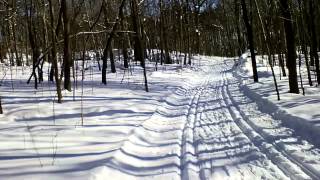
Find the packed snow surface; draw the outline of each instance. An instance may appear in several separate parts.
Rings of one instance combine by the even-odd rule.
[[[234,67],[234,59],[211,57],[197,57],[193,68],[168,65],[153,72],[152,64],[148,65],[150,92],[146,93],[143,89],[143,81],[141,68],[136,68],[132,73],[123,71],[116,74],[108,74],[108,82],[106,86],[100,84],[100,74],[90,67],[83,85],[83,95],[80,81],[76,94],[64,92],[64,104],[55,103],[54,84],[44,82],[37,91],[25,83],[29,70],[24,74],[12,72],[13,81],[2,81],[1,91],[5,114],[0,117],[0,179],[120,179],[181,179],[185,180],[212,179],[320,179],[320,150],[307,133],[307,125],[304,134],[296,133],[296,129],[284,123],[285,119],[277,118],[272,112],[272,108],[267,111],[262,108],[264,100],[243,80],[245,74],[239,65]],[[319,109],[319,103],[312,104]]]

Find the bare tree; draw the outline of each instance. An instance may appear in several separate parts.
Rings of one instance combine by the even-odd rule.
[[[56,84],[56,89],[58,98],[58,102],[61,103],[62,101],[61,86],[61,82],[59,78],[59,73],[57,57],[56,44],[57,41],[54,27],[54,22],[53,7],[52,0],[48,0],[49,4],[49,8],[50,24],[51,25],[50,32],[52,43],[51,55],[52,61],[53,72]]]
[[[296,57],[296,46],[295,41],[294,32],[291,13],[290,10],[288,3],[288,0],[280,0],[280,7],[282,14],[284,23],[284,27],[286,36],[287,56],[287,65],[289,73],[289,89],[290,93],[299,93],[299,89],[297,76]]]
[[[68,10],[68,4],[67,0],[62,0],[61,3],[61,8],[63,20],[63,31],[64,47],[63,60],[64,78],[64,88],[69,91],[71,91],[71,82],[70,78],[71,72],[70,73],[71,63],[71,51],[69,35],[70,30],[70,26]]]
[[[258,75],[256,62],[255,49],[253,35],[252,25],[251,27],[252,21],[251,24],[249,20],[247,8],[245,0],[241,0],[241,4],[243,13],[243,20],[244,20],[247,32],[247,36],[249,44],[249,47],[251,55],[252,62],[253,74],[254,82],[258,82]]]
[[[133,25],[133,28],[136,33],[134,47],[134,55],[136,60],[140,61],[141,65],[143,69],[144,78],[145,84],[145,88],[146,92],[149,92],[147,77],[146,70],[144,55],[144,51],[142,35],[141,26],[141,20],[139,14],[139,10],[137,0],[132,0],[131,3],[131,13]]]

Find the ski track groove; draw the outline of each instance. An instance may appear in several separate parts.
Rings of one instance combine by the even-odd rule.
[[[259,150],[265,154],[272,162],[274,164],[282,171],[291,178],[298,179],[293,175],[297,174],[295,172],[291,172],[284,167],[275,160],[278,157],[275,157],[277,154],[269,152],[268,147],[264,147],[264,142],[267,142],[263,137],[250,126],[248,122],[244,121],[244,117],[241,113],[241,111],[234,102],[231,101],[230,94],[227,93],[225,89],[223,89],[223,93],[222,94],[224,98],[225,103],[230,105],[232,106],[228,108],[230,113],[233,117],[234,121],[245,135],[249,138],[254,145],[259,148]],[[227,80],[225,72],[223,70],[222,75],[224,77],[222,81],[223,81],[222,86],[224,87],[226,86],[226,82]]]
[[[196,92],[192,99],[190,104],[189,105],[186,122],[182,131],[182,135],[181,140],[182,140],[181,149],[181,161],[180,163],[182,172],[180,173],[181,175],[181,179],[199,179],[198,175],[196,174],[199,172],[193,172],[195,171],[199,171],[199,167],[197,165],[193,165],[198,162],[191,162],[196,158],[197,160],[197,151],[196,147],[193,146],[194,142],[195,132],[194,130],[197,118],[198,111],[200,99],[204,89],[202,88],[199,90],[198,86],[196,90]],[[192,130],[192,137],[190,137],[190,135],[188,131]],[[189,144],[193,144],[192,145],[190,150]],[[192,142],[188,142],[191,140],[192,138]],[[204,86],[206,85],[202,85],[202,87]]]
[[[230,178],[234,175],[235,171],[244,179],[249,175],[258,179],[283,179],[287,178],[296,179],[320,179],[319,175],[288,153],[276,143],[270,143],[269,138],[259,131],[241,109],[232,95],[229,88],[231,79],[238,81],[233,75],[229,64],[224,59],[224,62],[210,65],[210,69],[202,74],[203,78],[200,83],[191,82],[187,83],[182,87],[177,88],[172,94],[160,102],[155,112],[147,119],[134,129],[106,165],[107,166],[125,173],[136,175],[143,177],[155,176],[160,173],[165,174],[175,173],[172,179],[193,180],[201,180],[210,179],[214,173],[219,174],[223,173],[225,177]],[[159,154],[144,155],[143,147],[153,149],[162,148],[162,146],[169,147]],[[166,158],[165,162],[170,161],[173,167],[168,167],[163,163],[158,160]],[[257,168],[261,168],[264,174],[257,174]],[[135,160],[126,162],[125,156]],[[157,161],[155,166],[150,160]],[[276,172],[280,173],[280,177],[276,176]],[[133,151],[132,147],[139,147]],[[170,150],[173,146],[176,150]],[[240,89],[237,89],[242,96]],[[170,154],[165,154],[168,150]],[[142,171],[143,166],[146,170]],[[267,166],[263,165],[267,162]],[[164,168],[160,170],[156,168]]]
[[[169,117],[172,113],[176,113],[174,109],[168,107],[175,107],[180,106],[174,103],[180,103],[184,104],[186,98],[181,98],[185,96],[189,97],[187,104],[181,106],[187,106],[187,112],[183,113],[181,117],[185,119],[183,126],[187,126],[189,121],[188,120],[192,119],[191,115],[196,115],[198,103],[201,93],[202,89],[202,85],[185,84],[183,88],[178,88],[168,97],[163,100],[154,113],[147,119],[137,127],[133,129],[129,136],[123,142],[119,149],[116,151],[111,159],[106,165],[106,166],[124,173],[132,174],[136,173],[134,171],[142,167],[123,160],[122,156],[129,156],[130,158],[139,159],[144,162],[151,158],[143,156],[142,152],[136,156],[134,152],[131,154],[127,153],[130,152],[130,146],[127,144],[133,144],[140,147],[142,146],[151,148],[156,147],[158,143],[152,144],[152,140],[159,141],[160,137],[155,137],[158,139],[153,139],[147,136],[145,138],[149,140],[144,142],[143,146],[140,141],[137,143],[133,141],[140,135],[142,130],[145,134],[146,133],[153,131],[159,134],[167,133],[174,130],[169,128],[171,122],[167,122],[164,128],[154,129],[153,128],[149,129],[148,124],[158,118],[160,120],[158,116],[163,117],[165,120],[167,116]],[[180,154],[178,153],[175,155],[179,156],[179,163],[172,162],[175,166],[179,166],[180,180],[183,175],[181,169],[184,168],[182,163],[188,159],[186,155],[181,153],[183,153],[183,142],[186,142],[186,140],[178,139],[177,140],[180,145]],[[152,168],[147,167],[147,170],[141,174],[136,175],[143,176],[156,175],[152,172],[146,172],[148,171],[152,171]],[[181,131],[181,138],[185,138],[184,134],[183,129],[178,126],[175,130]],[[152,158],[156,159],[161,157],[156,156]],[[188,171],[190,169],[186,168],[184,171]],[[172,104],[171,100],[175,101]],[[181,118],[180,116],[175,118]],[[170,130],[166,130],[167,127]],[[188,124],[191,126],[193,124]]]
[[[213,171],[219,171],[220,168],[228,178],[229,177],[232,176],[229,171],[231,170],[230,168],[236,169],[244,179],[245,175],[236,163],[235,167],[228,167],[228,165],[224,165],[217,169],[213,166],[214,160],[210,159],[210,155],[218,156],[222,153],[226,155],[221,157],[222,159],[226,159],[232,162],[233,160],[233,156],[235,156],[236,161],[245,162],[253,158],[259,161],[262,161],[256,154],[258,148],[254,147],[246,143],[241,143],[237,145],[232,144],[230,139],[232,135],[233,135],[239,138],[241,134],[234,133],[234,127],[223,124],[229,122],[224,116],[228,116],[226,109],[217,110],[210,108],[205,110],[207,110],[215,112],[219,111],[221,115],[214,113],[213,116],[215,117],[209,117],[205,120],[202,119],[202,111],[197,110],[196,113],[199,114],[200,118],[196,118],[194,122],[194,126],[193,139],[196,137],[195,134],[197,130],[205,132],[205,136],[210,137],[210,133],[214,132],[214,129],[211,129],[210,123],[216,123],[222,134],[219,141],[216,142],[224,147],[221,148],[217,148],[213,146],[209,143],[201,143],[207,148],[212,148],[201,153],[205,155],[199,154],[199,143],[195,139],[193,144],[195,151],[195,156],[197,156],[196,164],[200,167],[199,174],[200,178],[196,175],[192,176],[183,176],[182,179],[207,179],[210,177],[205,173],[210,173],[209,175],[213,173]],[[213,88],[211,87],[212,83],[207,83],[203,90],[207,90],[210,95],[213,93],[214,98],[213,98],[216,103],[220,104],[219,108],[224,106],[221,104],[222,98],[219,97],[222,96],[222,89],[219,83],[222,84],[218,81],[214,84]],[[228,126],[225,128],[231,128],[230,135],[224,133],[223,130],[224,126]],[[197,129],[196,123],[200,124],[204,123],[204,127]],[[225,138],[227,141],[222,145],[221,138]],[[255,171],[254,173],[251,168],[251,176],[256,176]],[[240,157],[244,152],[244,158]],[[206,107],[210,103],[205,103]],[[205,127],[210,129],[208,132]],[[231,119],[229,123],[233,123]],[[208,160],[209,162],[209,167],[205,168],[208,166]],[[249,138],[247,138],[248,143],[249,143]],[[209,121],[211,122],[202,122],[204,121]],[[225,121],[221,121],[222,118]],[[245,150],[241,150],[245,147]],[[201,137],[203,141],[203,137],[199,136]],[[197,115],[194,117],[198,117]]]
[[[261,159],[261,151],[257,151],[260,150],[249,140],[251,140],[246,134],[238,125],[233,117],[231,113],[228,109],[228,106],[226,102],[225,103],[225,98],[223,93],[224,89],[224,87],[221,83],[221,79],[217,85],[216,86],[218,91],[219,96],[221,96],[221,101],[219,101],[219,106],[221,107],[225,107],[220,112],[226,116],[230,115],[232,119],[231,119],[230,123],[236,127],[230,126],[232,132],[233,131],[237,130],[233,128],[239,128],[240,132],[240,134],[233,132],[235,134],[239,134],[234,136],[239,137],[243,135],[248,138],[244,140],[249,141],[242,144],[239,144],[238,148],[237,145],[232,145],[229,137],[225,135],[223,137],[227,138],[230,145],[229,150],[234,148],[234,152],[232,151],[230,152],[232,157],[232,153],[237,153],[237,150],[240,151],[244,149],[245,148],[249,150],[245,151],[245,153],[249,153],[250,154],[245,154],[245,162],[247,158],[253,159],[251,158],[253,158],[260,162],[261,164],[264,160],[265,159]],[[253,176],[256,176],[255,171],[254,173],[253,169],[248,166]],[[229,177],[230,175],[227,170],[227,166],[223,166],[223,168],[226,172]],[[272,172],[274,170],[268,169]],[[241,155],[241,152],[238,154]],[[222,117],[217,117],[220,118]],[[222,132],[224,135],[223,131]]]
[[[226,88],[224,92],[225,100],[226,102],[227,100],[225,99],[229,99],[229,104],[233,105],[240,115],[250,128],[262,138],[262,143],[267,142],[269,142],[268,138],[265,134],[260,132],[260,131],[250,120],[246,115],[240,108],[232,97],[228,87],[229,81],[229,79],[225,77],[227,76],[226,75],[224,71],[222,75],[224,78],[223,83]],[[304,173],[309,177],[304,179],[308,179],[310,178],[316,180],[320,179],[320,176],[315,172],[304,164],[302,163],[296,158],[295,157],[290,155],[287,151],[278,145],[278,143],[271,143],[271,144],[275,149],[279,153],[289,160],[292,163],[298,166],[302,171]],[[271,161],[273,161],[280,169],[292,179],[296,179],[299,180],[303,178],[300,173],[290,171],[286,165],[281,163],[274,162],[275,161],[274,157],[266,152],[266,155],[270,157]],[[231,112],[232,114],[236,114],[236,112]],[[230,111],[234,111],[230,108],[229,109]],[[256,140],[252,140],[253,143]],[[266,150],[262,150],[263,153]]]

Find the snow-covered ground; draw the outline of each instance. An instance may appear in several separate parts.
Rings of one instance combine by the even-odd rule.
[[[1,93],[5,113],[0,119],[0,179],[160,179],[303,179],[320,179],[320,151],[315,141],[311,141],[307,133],[299,133],[287,125],[288,117],[279,115],[282,111],[274,108],[291,102],[283,97],[280,105],[272,99],[268,101],[258,95],[260,88],[245,78],[248,76],[245,62],[242,68],[232,66],[235,60],[217,57],[201,57],[194,68],[180,68],[180,66],[167,66],[154,73],[151,66],[149,70],[150,93],[144,92],[141,69],[136,68],[132,76],[127,73],[108,74],[108,86],[100,84],[100,73],[89,70],[84,85],[83,102],[81,106],[81,82],[75,94],[64,92],[64,104],[54,103],[54,84],[43,83],[37,92],[24,82],[28,74],[13,73],[13,88],[9,76],[2,82]],[[258,84],[266,90],[273,87],[265,82]],[[81,109],[83,109],[83,126],[81,126]],[[273,96],[271,90],[269,96]]]
[[[260,109],[273,115],[275,118],[282,119],[283,123],[292,128],[298,133],[313,142],[319,147],[320,145],[320,139],[318,138],[320,135],[320,114],[318,110],[320,107],[320,94],[319,87],[316,86],[315,73],[311,71],[311,75],[315,86],[309,87],[306,68],[303,63],[301,69],[303,87],[305,91],[305,96],[301,95],[302,91],[300,79],[299,80],[300,95],[288,93],[289,90],[288,85],[288,77],[280,77],[280,68],[276,65],[275,72],[280,93],[281,101],[277,100],[275,88],[270,68],[267,64],[267,60],[262,58],[261,56],[258,56],[258,70],[260,78],[259,83],[255,83],[251,80],[252,72],[250,58],[246,59],[246,53],[243,56],[245,60],[237,69],[233,74],[240,80],[242,85],[241,87],[244,93],[251,98],[259,100],[258,102]]]

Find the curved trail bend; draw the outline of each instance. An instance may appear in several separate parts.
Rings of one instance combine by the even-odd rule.
[[[203,60],[205,64],[199,70],[194,77],[190,77],[190,81],[175,91],[160,104],[152,116],[135,129],[107,164],[95,175],[96,179],[107,177],[130,179],[208,179],[319,179],[320,175],[316,170],[319,161],[313,164],[301,159],[301,153],[313,153],[314,157],[319,157],[320,152],[314,149],[310,152],[305,151],[306,142],[295,136],[291,130],[282,126],[278,120],[274,120],[270,115],[260,112],[255,103],[240,91],[239,82],[232,76],[232,66],[233,60],[223,60]],[[292,142],[297,143],[296,149],[290,149]]]

